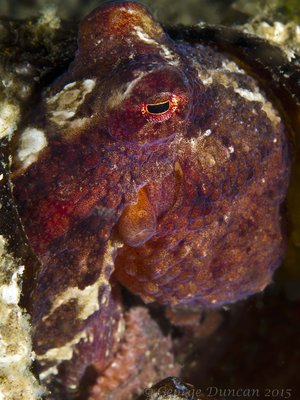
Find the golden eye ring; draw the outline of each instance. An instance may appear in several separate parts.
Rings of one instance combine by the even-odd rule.
[[[169,111],[170,107],[171,107],[170,100],[166,100],[168,101],[158,102],[160,103],[147,104],[146,106],[146,110],[148,114],[153,115],[160,115],[164,114]]]
[[[150,120],[155,121],[163,121],[170,118],[173,115],[177,108],[179,104],[179,97],[175,95],[172,95],[169,99],[155,103],[146,103],[142,105],[141,110],[142,114]]]

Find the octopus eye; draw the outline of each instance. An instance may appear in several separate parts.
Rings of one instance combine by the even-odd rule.
[[[173,115],[177,108],[179,103],[179,97],[175,95],[172,95],[169,99],[162,101],[157,102],[155,103],[143,104],[142,107],[142,113],[148,120],[153,121],[163,121],[168,119]]]
[[[150,114],[156,115],[160,115],[165,113],[170,109],[171,105],[169,99],[168,101],[152,104],[147,104],[146,107],[146,111]]]

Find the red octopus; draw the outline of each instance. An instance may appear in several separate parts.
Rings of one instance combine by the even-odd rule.
[[[90,399],[127,399],[146,386],[166,376],[178,373],[179,369],[172,357],[170,338],[163,335],[144,307],[123,307],[120,284],[147,303],[155,302],[165,305],[184,308],[215,307],[242,299],[265,288],[282,258],[284,247],[280,209],[286,194],[289,174],[289,158],[285,127],[277,111],[254,79],[230,58],[206,45],[171,39],[142,4],[127,1],[106,4],[94,11],[81,22],[76,56],[68,70],[46,90],[24,129],[19,131],[15,144],[12,178],[18,211],[30,244],[40,262],[30,299],[33,330],[33,343],[40,379],[49,388],[48,398],[72,398],[85,388],[93,375],[98,384],[90,392]]]

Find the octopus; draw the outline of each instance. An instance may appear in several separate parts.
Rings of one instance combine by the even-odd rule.
[[[173,320],[180,324],[180,312],[186,320],[194,310],[218,308],[262,291],[272,280],[273,273],[282,260],[285,246],[282,211],[289,178],[290,160],[286,128],[279,113],[257,81],[229,55],[201,42],[171,39],[147,9],[139,3],[125,1],[104,4],[84,18],[80,25],[76,57],[66,72],[45,89],[36,107],[27,114],[25,125],[15,136],[12,169],[13,194],[27,239],[39,262],[33,277],[30,293],[30,307],[37,374],[47,389],[46,397],[50,399],[87,398],[91,400],[132,398],[148,386],[167,376],[179,375],[180,367],[173,358],[171,338],[164,335],[146,305],[155,303],[168,308]],[[139,303],[135,306],[124,300],[128,293],[138,297]]]

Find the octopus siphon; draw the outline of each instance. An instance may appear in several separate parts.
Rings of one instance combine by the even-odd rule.
[[[290,160],[286,128],[278,111],[255,79],[229,55],[205,44],[171,39],[144,6],[136,2],[124,1],[104,4],[84,18],[80,25],[76,57],[66,72],[45,89],[39,102],[15,137],[12,171],[13,193],[28,242],[39,260],[39,265],[30,295],[30,307],[37,372],[51,399],[70,399],[84,396],[90,399],[128,399],[140,393],[142,388],[170,375],[179,375],[179,367],[173,359],[170,338],[162,333],[156,321],[151,317],[146,304],[155,303],[175,309],[216,308],[262,291],[272,280],[273,273],[282,260],[285,246],[281,211],[289,180]],[[140,305],[132,307],[125,305],[123,299],[125,290],[141,299]]]

